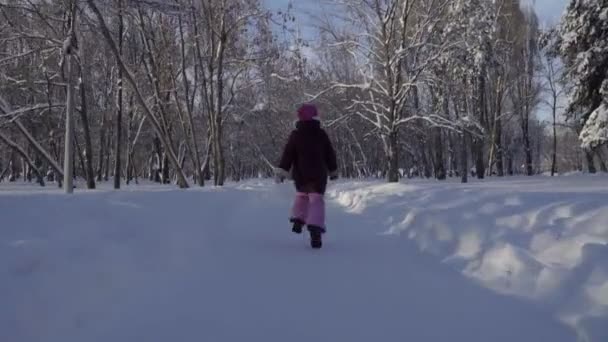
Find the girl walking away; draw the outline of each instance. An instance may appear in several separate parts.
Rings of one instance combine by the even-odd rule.
[[[293,225],[292,231],[298,234],[302,233],[302,228],[306,225],[310,234],[311,247],[317,249],[322,247],[322,234],[326,233],[325,218],[325,208],[324,197],[328,177],[333,180],[337,178],[337,164],[335,151],[327,134],[321,127],[317,108],[311,104],[304,104],[297,111],[298,120],[296,124],[296,129],[292,132],[284,149],[279,165],[275,170],[275,175],[278,181],[282,182],[285,178],[289,178],[289,173],[291,169],[291,176],[294,181],[297,193],[293,204],[290,221]]]

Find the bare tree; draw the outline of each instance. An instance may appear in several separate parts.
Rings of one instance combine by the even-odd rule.
[[[552,142],[551,165],[551,176],[554,176],[557,171],[557,146],[558,142],[557,129],[557,115],[559,108],[560,110],[559,100],[565,93],[563,85],[559,83],[563,83],[563,67],[556,59],[554,54],[549,51],[545,51],[543,63],[544,90],[548,98],[543,98],[543,103],[551,110],[552,118]],[[541,45],[543,48],[547,46],[549,40],[553,39],[556,34],[554,30],[549,30],[542,36]]]
[[[331,90],[338,89],[359,89],[363,91],[363,96],[351,100],[355,113],[371,125],[372,129],[381,139],[386,160],[386,173],[388,182],[397,182],[399,178],[399,132],[407,125],[421,120],[433,125],[449,125],[445,118],[434,113],[415,112],[413,108],[414,92],[433,62],[439,58],[449,47],[450,43],[431,44],[439,24],[443,19],[442,15],[449,1],[436,1],[430,2],[414,0],[397,1],[357,0],[344,5],[348,17],[344,18],[345,23],[351,25],[355,34],[341,36],[336,33],[334,46],[347,48],[351,53],[364,61],[360,70],[361,80],[358,84],[335,82],[332,86],[316,96],[315,98]]]
[[[116,115],[115,147],[114,178],[114,188],[119,190],[121,183],[122,140],[123,104],[123,67],[118,67],[117,92],[116,106],[117,110]],[[121,59],[123,56],[124,26],[123,15],[123,0],[118,0],[118,15],[117,13],[118,27],[117,41],[118,43],[118,55],[117,59]]]
[[[73,55],[78,48],[75,31],[76,27],[76,2],[73,0],[71,4],[70,18],[69,20],[70,26],[67,37],[63,43],[62,54],[63,62],[65,63],[67,83],[66,100],[66,115],[65,134],[64,173],[64,189],[66,193],[72,193],[74,188],[73,179],[74,162],[73,143],[73,138],[74,130],[73,123],[74,107],[75,103],[74,94],[73,71]]]
[[[403,177],[463,178],[538,172],[580,170],[587,164],[591,170],[607,166],[597,150],[585,152],[574,143],[584,127],[572,116],[572,122],[560,123],[557,109],[552,133],[535,117],[541,89],[552,97],[538,54],[535,18],[519,0],[364,0],[323,2],[327,7],[313,15],[315,26],[304,29],[303,13],[294,13],[292,7],[271,16],[260,0],[88,1],[0,1],[0,128],[5,139],[0,139],[0,178],[35,180],[37,171],[46,175],[45,183],[62,182],[64,171],[57,161],[76,157],[70,169],[76,179],[86,179],[88,188],[105,181],[112,177],[115,184],[146,178],[185,187],[190,179],[200,185],[211,178],[216,186],[250,177],[269,176],[284,140],[291,131],[297,105],[310,100],[316,103],[339,156],[339,170],[343,177],[376,177],[396,181]],[[63,44],[74,31],[79,46],[69,56],[63,52]],[[68,92],[76,97],[68,112],[75,115],[71,129],[66,118]],[[78,22],[72,26],[73,5],[77,6]],[[65,73],[70,59],[72,72]]]
[[[132,87],[138,101],[144,109],[147,116],[149,117],[167,152],[168,156],[175,167],[178,179],[178,185],[182,188],[188,188],[188,183],[172,147],[159,121],[150,108],[140,91],[132,73],[122,59],[119,49],[113,38],[101,13],[97,7],[94,0],[88,0],[89,6],[94,13],[96,17],[106,41],[110,47],[122,71]]]
[[[535,78],[538,62],[538,48],[537,44],[538,26],[536,18],[534,13],[528,13],[528,19],[521,28],[521,39],[516,46],[514,58],[521,72],[514,69],[516,75],[515,82],[515,86],[512,92],[512,99],[515,111],[519,117],[523,144],[523,148],[525,155],[525,165],[526,175],[530,176],[534,174],[533,166],[532,149],[530,138],[530,121],[539,99],[540,87]]]
[[[90,66],[88,63],[88,57],[86,54],[84,47],[86,45],[81,38],[76,40],[79,42],[78,51],[80,82],[79,80],[80,99],[81,107],[79,112],[82,125],[85,145],[85,156],[86,168],[85,173],[87,181],[87,189],[96,189],[95,179],[95,175],[93,167],[93,152],[92,141],[89,118],[87,92],[91,86],[89,82]]]
[[[37,180],[40,185],[43,186],[45,185],[44,180],[44,175],[35,164],[36,163],[32,160],[24,149],[11,139],[0,131],[0,141],[3,141],[5,143],[20,155],[27,163],[27,164],[36,175]],[[0,179],[4,177],[0,177]]]

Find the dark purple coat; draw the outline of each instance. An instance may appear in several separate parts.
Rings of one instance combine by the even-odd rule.
[[[298,121],[296,125],[296,129],[291,133],[282,155],[279,167],[287,172],[291,171],[297,191],[299,192],[324,194],[326,189],[328,175],[337,170],[337,163],[335,151],[327,134],[321,127],[319,122],[315,120],[309,121]]]

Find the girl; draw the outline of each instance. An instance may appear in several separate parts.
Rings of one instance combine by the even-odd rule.
[[[306,224],[310,234],[311,247],[317,249],[322,247],[321,235],[326,232],[325,221],[325,208],[324,197],[328,177],[333,180],[337,178],[337,164],[335,151],[327,134],[321,127],[317,108],[311,104],[304,104],[297,111],[298,120],[296,124],[296,128],[290,135],[282,155],[279,165],[275,170],[275,175],[280,182],[289,177],[289,170],[294,181],[297,192],[290,219],[293,225],[292,231],[298,234],[302,233],[302,227]]]

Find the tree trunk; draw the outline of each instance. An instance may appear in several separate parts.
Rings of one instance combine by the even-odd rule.
[[[100,134],[99,144],[98,157],[97,180],[100,183],[103,179],[103,174],[105,157],[106,135],[107,128],[106,127],[106,122],[105,113],[102,113],[101,129]]]
[[[446,177],[446,172],[444,164],[444,156],[442,136],[442,129],[438,127],[433,129],[434,141],[434,172],[436,179],[441,180],[445,180],[447,176]]]
[[[121,54],[113,38],[101,13],[95,4],[95,0],[88,0],[89,6],[94,13],[100,25],[102,33],[110,47],[124,75],[131,85],[136,96],[138,102],[152,123],[154,128],[159,136],[171,161],[175,166],[178,179],[178,184],[180,188],[188,188],[189,186],[183,171],[180,166],[174,151],[167,137],[163,135],[163,131],[160,123],[153,113],[140,90],[136,82],[132,73],[122,59]]]
[[[385,144],[387,163],[387,178],[388,182],[394,183],[399,182],[399,163],[398,158],[399,154],[398,135],[397,131],[392,131],[389,135]]]
[[[138,171],[135,164],[132,164],[133,175],[135,182],[135,184],[139,184],[138,179]]]
[[[425,143],[421,149],[421,158],[423,163],[424,169],[424,177],[427,179],[431,178],[433,174],[433,171],[432,158],[428,156],[433,154],[431,153],[433,152],[427,151],[429,147]]]
[[[223,144],[223,127],[221,116],[216,114],[215,131],[215,144],[214,142],[215,149],[215,153],[217,164],[215,165],[217,174],[216,179],[216,186],[223,186],[225,179],[225,158]]]
[[[31,182],[31,171],[29,170],[27,162],[23,159],[25,158],[21,158],[22,163],[23,177],[24,182]]]
[[[134,116],[133,107],[132,109],[132,102],[129,107],[128,120],[127,137],[126,142],[127,140],[126,166],[125,168],[126,182],[127,186],[129,184],[132,178],[131,168],[132,160],[132,145],[131,145],[133,125]]]
[[[525,158],[526,174],[527,176],[531,176],[534,174],[533,169],[532,154],[530,141],[529,134],[529,130],[527,129],[528,125],[526,125],[526,128],[524,132],[523,138],[524,142]]]
[[[212,136],[213,140],[213,162],[214,170],[213,174],[214,178],[214,184],[217,186],[223,186],[225,177],[225,158],[223,148],[222,140],[222,136],[221,119],[220,121],[216,113],[213,122]]]
[[[170,165],[169,160],[167,152],[163,153],[162,164],[162,180],[163,184],[169,184],[171,183],[170,172]]]
[[[513,154],[511,150],[510,149],[506,154],[507,166],[507,173],[509,176],[513,176],[514,174]]]
[[[193,115],[194,95],[190,101],[190,86],[187,75],[186,68],[186,52],[185,50],[186,44],[184,40],[183,25],[181,14],[178,18],[179,20],[179,27],[181,47],[181,53],[182,57],[181,70],[186,100],[186,106],[188,118],[188,123],[190,131],[190,135],[194,151],[192,153],[194,156],[193,164],[194,163],[196,179],[199,186],[203,187],[205,181],[201,164],[200,153],[196,131],[194,124]],[[196,86],[198,83],[198,75],[195,64],[194,80],[195,88],[193,92],[195,95],[196,91]],[[176,100],[177,102],[177,95]]]
[[[59,165],[42,146],[38,143],[21,122],[17,118],[13,122],[25,137],[34,149],[41,157],[45,159],[57,175],[58,178],[63,178],[64,176],[62,169]],[[61,180],[58,181],[61,187],[62,182]]]
[[[19,173],[17,161],[17,154],[13,151],[11,154],[9,163],[10,167],[9,182],[13,182],[17,181]]]
[[[602,172],[606,173],[608,172],[608,168],[606,164],[603,160],[599,160],[600,165],[600,169]]]
[[[462,134],[461,148],[460,155],[461,171],[460,169],[461,175],[461,182],[463,183],[467,183],[468,181],[468,147],[469,135],[471,134],[466,131],[465,130]]]
[[[205,178],[205,180],[210,181],[212,176],[211,174],[210,161],[211,161],[213,157],[212,142],[212,138],[209,129],[207,133],[208,135],[206,147],[206,152],[202,167],[203,171],[203,175]]]
[[[595,166],[594,158],[592,152],[585,150],[584,152],[587,163],[588,171],[588,173],[593,174],[594,174],[598,171],[597,170]]]
[[[436,179],[441,180],[445,180],[447,176],[446,171],[444,160],[444,149],[442,135],[442,130],[440,127],[436,127],[433,129],[434,139],[434,156],[434,166],[435,170],[434,171]],[[441,109],[442,115],[447,117],[449,114],[449,103],[447,94],[442,94],[442,105]]]
[[[79,162],[81,171],[83,175],[87,176],[86,168],[86,164],[85,159],[86,159],[83,153],[80,145],[76,135],[72,136],[74,137],[73,141],[75,148],[75,152],[74,152],[78,157]],[[78,179],[77,172],[77,168],[75,164],[74,169],[74,177]]]
[[[118,90],[117,99],[116,134],[115,148],[114,179],[114,189],[120,189],[121,178],[122,132],[122,123],[123,101],[123,71],[119,65],[117,85]],[[124,29],[122,7],[123,8],[122,0],[118,0],[118,44],[118,59],[122,58],[123,52],[123,31]]]
[[[477,106],[478,106],[477,111],[478,112],[480,125],[486,129],[486,119],[487,113],[485,97],[485,78],[484,76],[485,72],[481,72],[477,79],[478,91],[477,97],[478,101]],[[476,174],[478,179],[483,179],[485,175],[484,146],[484,140],[483,136],[479,136],[474,138],[473,144],[475,161]],[[482,131],[478,133],[483,134]]]
[[[104,175],[103,179],[107,182],[109,179],[111,164],[111,160],[112,144],[113,140],[112,140],[114,128],[112,126],[112,122],[110,122],[108,126],[109,129],[108,134],[106,141],[105,152],[106,152],[105,157],[105,162]]]
[[[74,145],[73,142],[73,122],[74,100],[74,89],[72,71],[72,56],[70,51],[67,51],[65,58],[67,78],[67,100],[65,132],[65,137],[64,144],[65,142],[64,163],[64,191],[69,194],[73,193],[73,155],[74,157],[73,150]],[[71,15],[75,15],[75,11],[73,11]],[[73,25],[71,29],[74,29]]]
[[[80,60],[80,83],[79,85],[81,105],[80,116],[82,124],[85,143],[85,163],[86,167],[85,174],[87,181],[87,189],[95,189],[96,186],[95,181],[95,173],[93,167],[93,152],[88,115],[88,111],[87,96],[86,96],[89,77],[89,69],[90,67],[87,62],[86,54],[84,51],[83,44],[81,44],[78,51]]]
[[[16,151],[29,166],[31,170],[35,173],[38,183],[42,186],[44,186],[44,175],[27,154],[18,144],[13,141],[7,136],[0,131],[0,140],[7,144],[13,151],[11,154],[13,157],[11,163],[14,167],[15,153]],[[0,176],[0,180],[4,177]]]
[[[496,129],[494,139],[495,149],[495,163],[497,172],[497,176],[502,177],[504,176],[503,154],[502,131],[502,119],[498,118],[495,125]]]
[[[477,137],[473,139],[473,147],[475,159],[475,174],[478,179],[484,179],[485,174],[485,170],[484,153],[483,154],[484,147],[484,143],[482,138]]]
[[[162,171],[163,154],[162,151],[161,142],[157,135],[155,136],[153,140],[154,145],[155,149],[155,158],[153,158],[153,181],[158,183],[162,183],[162,177],[161,179]]]
[[[598,147],[594,152],[595,155],[599,163],[601,172],[605,172],[604,173],[608,172],[608,168],[603,158],[602,157],[600,150],[603,147]]]
[[[8,164],[7,162],[7,166],[4,169],[0,174],[0,182],[4,179],[9,172],[11,167],[11,165],[10,160]],[[11,153],[13,153],[12,151]]]
[[[134,138],[132,140],[129,136],[128,141],[128,157],[127,161],[129,166],[127,168],[127,181],[130,182],[134,177],[137,185],[137,168],[134,162],[134,150],[136,146],[140,136],[143,127],[146,120],[146,116],[143,116],[141,120],[138,125],[137,131]],[[133,96],[131,96],[130,103],[130,114],[131,118],[130,124],[134,119]],[[130,127],[128,132],[132,132],[132,127]]]
[[[24,158],[20,158],[22,173],[22,177],[24,182],[28,182],[31,183],[33,178],[33,171],[28,163]]]
[[[218,152],[217,148],[215,128],[213,128],[212,131],[212,137],[211,135],[212,143],[211,142],[212,150],[212,165],[213,174],[214,186],[217,186],[219,182],[218,173],[218,166],[219,162],[218,157]]]
[[[557,99],[554,95],[553,99],[552,108],[552,115],[553,123],[552,127],[553,131],[553,148],[552,153],[551,172],[551,176],[554,176],[557,171],[557,164],[556,166],[557,161],[556,157],[557,153],[557,140],[556,119],[556,115]]]

